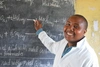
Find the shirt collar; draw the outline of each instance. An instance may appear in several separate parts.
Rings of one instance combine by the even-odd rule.
[[[77,43],[76,47],[81,48],[79,47],[85,46],[83,44],[85,43],[86,39],[85,35],[84,38],[83,38],[78,42]],[[67,44],[69,42],[64,38]]]
[[[75,46],[79,48],[83,46],[84,46],[85,40],[86,42],[86,37],[85,37],[82,39],[78,42],[77,41],[77,46]]]

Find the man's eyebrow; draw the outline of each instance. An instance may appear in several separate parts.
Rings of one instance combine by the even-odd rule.
[[[70,23],[70,21],[66,21],[69,23]]]

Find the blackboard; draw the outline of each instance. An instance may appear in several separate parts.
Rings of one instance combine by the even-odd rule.
[[[0,0],[0,67],[52,67],[54,56],[54,55],[49,52],[43,45],[40,41],[35,33],[36,32],[33,26],[33,22],[32,19],[36,19],[41,20],[43,25],[43,29],[47,32],[48,35],[56,41],[61,40],[63,37],[63,25],[64,25],[66,20],[70,15],[74,14],[74,9],[73,2],[74,4],[73,0]]]

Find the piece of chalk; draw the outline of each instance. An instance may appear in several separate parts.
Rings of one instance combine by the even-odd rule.
[[[34,22],[37,20],[33,19]]]
[[[25,19],[28,21],[34,21],[35,23],[35,19]]]

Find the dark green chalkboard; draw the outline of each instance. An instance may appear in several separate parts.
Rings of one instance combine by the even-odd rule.
[[[63,26],[66,20],[70,15],[74,14],[74,11],[73,0],[0,0],[0,67],[52,67],[54,56],[54,55],[49,52],[43,45],[37,37],[35,33],[36,32],[33,26],[33,22],[32,19],[37,19],[41,20],[43,25],[43,29],[47,32],[48,35],[56,41],[58,41],[62,39],[63,37]]]

